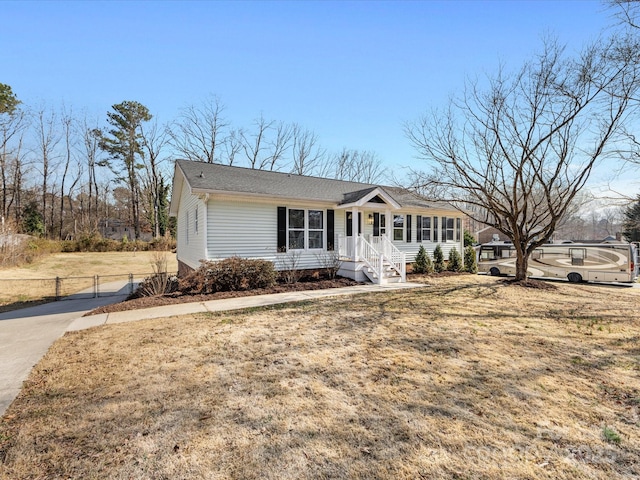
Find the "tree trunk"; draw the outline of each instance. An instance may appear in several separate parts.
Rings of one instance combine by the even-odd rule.
[[[516,248],[517,255],[516,262],[516,269],[515,280],[518,281],[527,280],[528,261],[529,259],[526,253],[526,251],[522,251]]]

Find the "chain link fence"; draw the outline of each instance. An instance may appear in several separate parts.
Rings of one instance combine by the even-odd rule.
[[[9,303],[36,300],[55,300],[83,298],[94,298],[133,293],[140,281],[147,277],[151,277],[154,273],[144,274],[129,274],[68,277],[60,277],[36,279],[0,279],[0,303]]]

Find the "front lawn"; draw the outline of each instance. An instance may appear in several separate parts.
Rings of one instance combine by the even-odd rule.
[[[424,289],[334,298],[242,312],[177,317],[106,326],[67,334],[57,341],[33,371],[18,399],[10,406],[0,426],[0,478],[166,479],[319,479],[324,478],[387,479],[605,479],[640,478],[640,338],[639,289],[556,283],[557,289],[546,290],[509,286],[494,277],[464,275],[430,279]]]

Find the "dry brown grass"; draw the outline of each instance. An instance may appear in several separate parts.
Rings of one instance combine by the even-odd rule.
[[[0,312],[17,305],[3,309],[3,305],[14,304],[22,301],[26,307],[33,300],[37,301],[44,297],[50,298],[55,296],[56,286],[55,277],[62,277],[62,294],[67,295],[92,287],[94,276],[120,275],[119,280],[129,274],[147,275],[151,274],[159,253],[152,251],[148,252],[111,252],[89,253],[58,253],[39,258],[36,262],[20,267],[0,268]],[[177,272],[177,262],[175,254],[167,253],[167,271],[172,272]]]
[[[330,478],[379,479],[587,479],[640,478],[640,383],[640,315],[637,311],[640,289],[562,284],[550,291],[509,286],[490,276],[459,276],[434,279],[430,288],[323,300],[256,311],[179,317],[102,327],[64,335],[35,368],[19,398],[9,408],[0,428],[0,478],[309,479]],[[604,439],[605,427],[620,435],[620,443]]]

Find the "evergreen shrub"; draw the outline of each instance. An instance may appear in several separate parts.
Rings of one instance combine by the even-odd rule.
[[[454,246],[450,251],[449,254],[447,266],[447,270],[454,272],[459,272],[463,270],[463,263],[462,258],[460,254]]]
[[[438,244],[435,249],[433,255],[433,266],[435,273],[439,273],[445,270],[444,255],[440,244]]]

